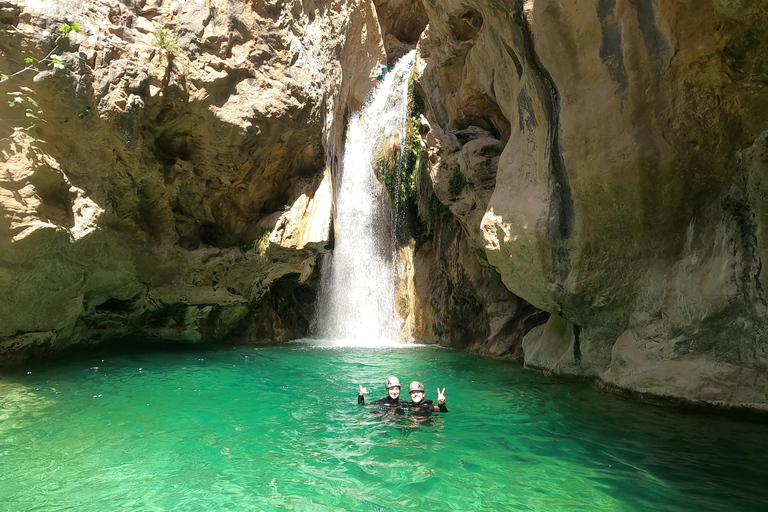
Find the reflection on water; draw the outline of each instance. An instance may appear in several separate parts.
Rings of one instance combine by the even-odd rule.
[[[314,348],[304,343],[266,348],[203,349],[95,355],[1,371],[0,378],[0,511],[253,510],[571,510],[608,511],[761,510],[768,501],[768,441],[765,424],[641,404],[606,395],[587,385],[543,377],[510,364],[454,351],[420,347],[408,349]],[[383,379],[394,373],[404,382],[424,381],[430,399],[436,399],[435,388],[445,387],[450,412],[422,416],[356,404],[358,384],[369,387],[371,401],[384,396]]]

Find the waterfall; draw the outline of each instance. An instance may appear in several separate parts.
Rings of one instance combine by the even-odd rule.
[[[338,344],[377,345],[400,342],[399,325],[395,304],[395,247],[393,235],[394,221],[386,191],[376,178],[374,164],[392,147],[402,148],[404,153],[407,132],[409,76],[415,60],[415,50],[403,57],[373,90],[365,106],[351,118],[344,150],[335,204],[335,245],[333,253],[324,257],[317,313],[317,334]]]

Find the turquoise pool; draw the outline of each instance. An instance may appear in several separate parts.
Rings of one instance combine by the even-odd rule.
[[[507,511],[641,511],[768,510],[768,424],[644,404],[605,394],[588,384],[545,377],[510,363],[450,350],[422,347],[379,349],[313,347],[311,343],[296,342],[281,346],[196,349],[161,349],[112,352],[105,350],[0,371],[0,511],[239,511],[243,510],[350,511]],[[435,388],[445,387],[449,412],[422,419],[405,415],[385,415],[356,403],[358,383],[373,389],[368,399],[383,397],[382,381],[392,373],[406,383],[419,379],[427,385],[428,398],[436,399]]]

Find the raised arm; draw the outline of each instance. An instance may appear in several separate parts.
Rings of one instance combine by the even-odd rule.
[[[361,385],[359,385],[358,404],[363,405],[365,405],[365,400],[364,395],[369,393],[370,392],[366,388]]]
[[[438,389],[437,387],[438,401],[438,406],[435,407],[435,410],[439,410],[441,412],[448,412],[447,408],[445,404],[446,400],[445,393],[445,388],[442,389],[442,392],[439,387]]]

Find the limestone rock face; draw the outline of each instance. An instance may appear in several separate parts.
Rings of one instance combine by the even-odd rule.
[[[413,300],[409,321],[410,335],[422,342],[439,343],[472,350],[483,354],[523,361],[523,337],[529,330],[547,321],[549,315],[510,292],[504,285],[498,272],[489,264],[484,251],[485,241],[477,227],[481,222],[494,188],[499,156],[504,147],[503,143],[484,130],[475,126],[462,130],[443,130],[422,117],[419,129],[422,134],[423,173],[440,204],[448,206],[449,211],[437,212],[433,239],[421,247],[413,255],[413,290],[409,290]]]
[[[374,5],[356,0],[299,2],[199,0],[183,2],[157,0],[114,2],[102,0],[53,2],[0,0],[0,72],[8,75],[25,67],[24,57],[41,59],[51,52],[61,61],[52,66],[42,64],[0,84],[0,93],[13,92],[34,100],[33,114],[41,119],[31,128],[23,106],[0,104],[0,291],[0,361],[11,362],[72,343],[88,343],[128,335],[189,342],[283,340],[302,335],[311,320],[317,255],[329,249],[333,182],[347,113],[363,103],[378,65],[385,57]],[[82,28],[56,41],[68,13]]]
[[[509,291],[552,315],[548,323],[529,332],[522,344],[527,364],[550,371],[601,378],[607,384],[644,393],[740,407],[768,409],[768,372],[765,287],[766,163],[768,2],[640,2],[632,0],[530,0],[526,1],[424,0],[429,22],[419,42],[418,88],[427,100],[426,118],[431,127],[425,137],[435,192],[460,222],[469,244],[497,270]],[[446,186],[457,173],[467,182],[459,192]]]
[[[409,51],[414,48],[428,22],[427,15],[421,0],[374,0],[375,7],[387,56],[387,60],[391,64]]]
[[[534,327],[547,321],[549,316],[513,294],[503,285],[497,272],[473,251],[460,224],[454,220],[439,219],[433,240],[419,248],[413,255],[413,289],[409,294],[413,298],[408,326],[412,337],[420,342],[433,343],[471,350],[486,355],[516,360],[523,360],[523,336]]]

